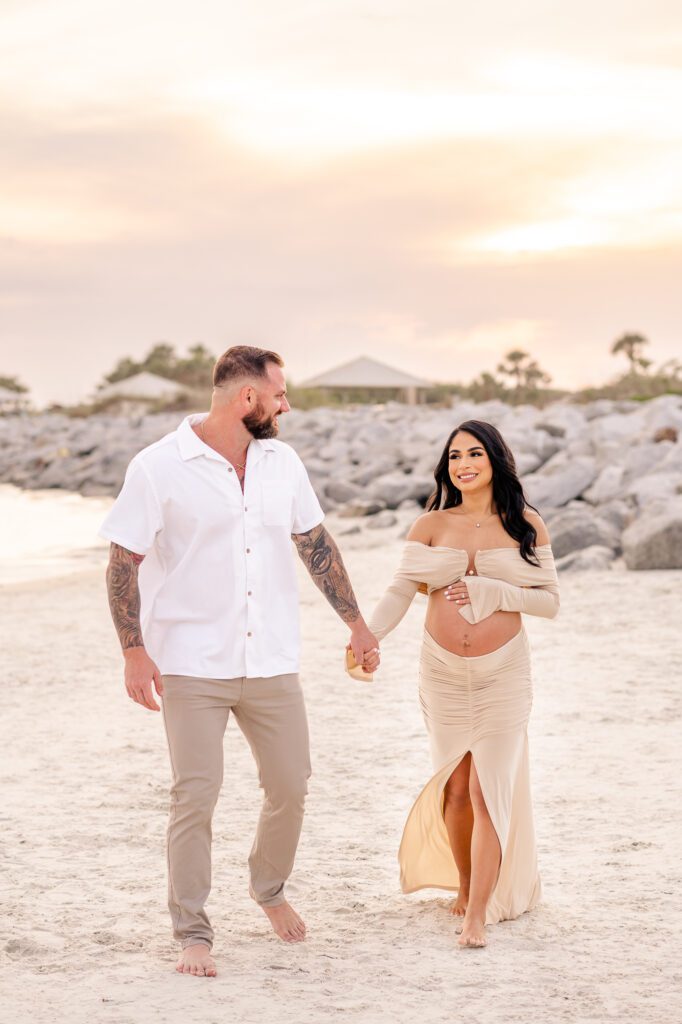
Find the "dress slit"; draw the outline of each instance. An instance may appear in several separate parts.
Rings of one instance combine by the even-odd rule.
[[[408,815],[398,853],[402,888],[405,893],[431,888],[458,891],[459,877],[449,841],[443,813],[444,792],[447,781],[469,751],[475,766],[485,803],[499,842],[500,861],[496,883],[487,910],[486,923],[513,918],[536,905],[540,897],[531,802],[526,725],[531,705],[530,674],[526,636],[522,633],[496,652],[474,659],[463,658],[444,650],[426,633],[422,652],[420,697],[431,744],[435,772],[419,794]]]

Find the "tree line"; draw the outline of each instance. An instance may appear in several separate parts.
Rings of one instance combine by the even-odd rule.
[[[527,351],[517,348],[508,350],[494,372],[484,371],[469,384],[457,383],[436,385],[427,396],[428,401],[439,401],[456,394],[478,401],[501,399],[514,404],[546,402],[569,393],[551,388],[552,378]],[[682,393],[682,361],[675,359],[668,360],[656,368],[645,354],[651,342],[641,333],[625,332],[610,345],[610,352],[615,356],[625,356],[628,369],[611,383],[572,394],[577,399],[589,400],[600,397],[623,398],[645,398],[668,392]],[[181,384],[189,394],[184,404],[195,405],[197,392],[205,394],[211,386],[212,372],[216,356],[201,343],[191,346],[185,356],[178,354],[172,345],[162,342],[154,345],[141,360],[123,357],[104,378],[99,388],[125,380],[142,372],[148,372]],[[314,392],[291,385],[290,390],[295,403],[302,408],[340,398],[327,391]],[[28,388],[15,376],[0,376],[0,386],[17,394],[27,394]],[[82,409],[90,411],[117,400],[96,401]],[[184,407],[181,399],[173,402],[174,407]]]

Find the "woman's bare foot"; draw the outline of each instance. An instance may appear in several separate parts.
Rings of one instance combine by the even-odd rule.
[[[303,941],[306,935],[305,923],[286,900],[274,907],[261,906],[268,917],[275,933],[285,942],[293,943]]]
[[[458,945],[462,948],[482,948],[487,945],[487,941],[485,933],[485,924],[482,918],[477,919],[465,917],[462,929],[458,938]]]
[[[450,912],[455,916],[460,917],[464,917],[467,909],[469,896],[468,888],[461,886],[459,890],[455,901],[450,908]]]
[[[204,944],[195,944],[184,948],[175,969],[180,973],[189,974],[200,977],[215,977],[217,972],[215,962],[212,957],[210,949]]]

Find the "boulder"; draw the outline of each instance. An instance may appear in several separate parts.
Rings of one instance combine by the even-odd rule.
[[[338,515],[344,518],[372,516],[380,512],[386,508],[386,503],[382,501],[369,499],[355,499],[338,508]]]
[[[366,459],[364,463],[360,461],[357,468],[350,472],[349,480],[363,488],[385,474],[392,472],[395,468],[395,459],[384,456],[380,459]]]
[[[635,515],[634,506],[621,499],[617,499],[597,507],[598,511],[599,519],[612,525],[616,530],[620,534],[627,525],[631,522]]]
[[[540,468],[543,462],[541,456],[536,453],[530,452],[521,452],[515,455],[515,460],[517,472],[519,476],[525,476]]]
[[[642,507],[658,502],[662,499],[672,498],[682,494],[682,472],[662,469],[641,477],[629,484],[624,493],[626,498],[634,498],[638,505]]]
[[[325,462],[346,463],[348,460],[348,446],[343,442],[334,438],[318,449],[318,457]]]
[[[546,463],[541,471],[529,475],[523,478],[524,491],[530,503],[539,508],[541,513],[544,509],[561,507],[571,500],[581,495],[593,482],[597,475],[597,464],[594,456],[587,455],[567,457],[564,452],[560,452]]]
[[[342,504],[360,498],[364,497],[364,490],[355,484],[342,480],[333,479],[327,481],[324,486],[324,494],[333,501]]]
[[[589,434],[596,445],[609,441],[616,441],[623,444],[633,441],[641,436],[644,426],[644,422],[641,407],[625,414],[616,412],[592,420],[589,424]]]
[[[388,508],[395,509],[406,499],[413,499],[419,501],[425,500],[432,492],[434,488],[433,478],[421,475],[392,472],[377,478],[368,488],[369,495],[383,501]]]
[[[611,568],[615,557],[614,553],[611,548],[598,545],[593,545],[572,552],[558,559],[556,563],[557,570],[561,573],[580,571],[597,571]]]
[[[630,447],[625,452],[621,451],[619,455],[619,461],[624,465],[624,479],[629,482],[637,479],[657,469],[665,460],[670,451],[670,444],[659,443],[649,440]]]
[[[537,425],[539,429],[547,431],[551,436],[568,440],[579,436],[587,430],[587,420],[583,407],[574,404],[563,402],[556,402],[545,409]]]
[[[656,443],[667,441],[676,442],[679,440],[679,432],[676,427],[670,426],[659,427],[654,433],[653,440]]]
[[[550,528],[552,547],[556,559],[558,559],[575,551],[594,546],[604,547],[615,551],[619,545],[619,532],[614,525],[599,518],[591,507],[581,503],[576,503],[577,507],[563,509],[553,515],[548,522]]]
[[[367,523],[367,529],[384,529],[396,525],[398,521],[398,517],[392,512],[385,509],[369,519]]]
[[[622,536],[623,552],[627,567],[634,570],[655,569],[682,569],[682,498],[664,505],[653,506],[627,527]]]
[[[591,504],[596,505],[611,501],[623,495],[623,489],[624,467],[613,463],[605,466],[600,472],[593,484],[583,494],[584,499]]]
[[[334,469],[333,464],[325,462],[314,456],[310,456],[303,459],[308,474],[312,479],[313,475],[317,478],[322,477],[327,477]]]
[[[660,396],[643,404],[642,411],[645,432],[648,439],[653,440],[656,433],[661,430],[675,430],[682,433],[682,395],[669,394]]]
[[[361,528],[359,524],[355,523],[348,527],[334,532],[336,536],[349,536],[359,534],[362,532]]]

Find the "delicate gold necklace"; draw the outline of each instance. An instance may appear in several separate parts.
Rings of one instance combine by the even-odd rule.
[[[202,441],[207,444],[205,437],[204,426],[204,421],[199,421],[199,427]],[[240,464],[234,461],[235,468],[239,470],[245,471],[246,464]]]
[[[481,522],[476,522],[474,518],[471,518],[471,520],[474,524],[476,528],[480,528],[483,522],[487,522],[489,519],[494,517],[497,513],[491,513],[481,521]],[[470,513],[463,513],[469,517],[470,517]]]

